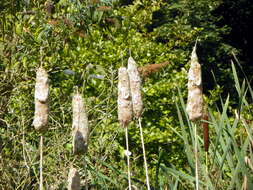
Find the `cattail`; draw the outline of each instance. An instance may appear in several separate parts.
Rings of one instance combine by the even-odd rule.
[[[72,167],[69,172],[68,177],[68,190],[79,190],[81,189],[80,184],[80,177],[78,172],[77,169],[76,169]]]
[[[191,61],[190,68],[188,74],[188,97],[186,110],[188,114],[191,121],[196,121],[202,118],[203,112],[203,100],[202,85],[201,70],[201,66],[198,61],[198,58],[196,52],[196,45],[195,43],[191,56]],[[194,125],[194,129],[195,145],[194,149],[195,157],[195,174],[196,190],[200,189],[199,188],[199,184],[198,163],[198,146],[197,131],[197,127],[198,126]]]
[[[132,102],[134,116],[139,119],[142,113],[143,107],[143,105],[141,91],[141,79],[137,68],[136,63],[132,57],[129,57],[128,62],[128,71],[130,86]]]
[[[78,91],[73,97],[72,103],[73,115],[72,130],[73,130],[72,134],[73,140],[73,153],[76,154],[84,153],[87,151],[88,145],[89,129],[88,124],[88,120],[84,103],[84,101],[80,93]]]
[[[202,85],[201,70],[201,66],[198,61],[198,58],[196,52],[196,45],[195,45],[192,52],[191,59],[191,63],[190,68],[188,74],[188,97],[186,110],[189,116],[189,118],[191,121],[195,121],[199,119],[201,119],[203,112],[203,100]]]
[[[139,125],[141,138],[143,153],[144,163],[146,175],[147,189],[150,190],[149,180],[148,173],[148,169],[146,157],[144,141],[143,133],[141,123],[141,116],[143,108],[143,105],[141,91],[141,80],[140,75],[137,68],[136,63],[132,57],[129,57],[128,62],[128,73],[129,77],[131,94],[132,100],[133,111],[135,118],[137,118],[139,121]]]
[[[132,119],[132,105],[130,89],[129,78],[127,71],[128,70],[124,67],[120,67],[118,71],[118,117],[119,121],[122,126],[127,127],[127,126]]]
[[[39,68],[36,73],[36,77],[35,94],[35,115],[34,119],[33,124],[36,130],[40,130],[42,131],[46,129],[47,128],[48,120],[48,114],[49,110],[48,106],[49,92],[49,81],[47,72],[42,68]]]
[[[128,139],[128,124],[131,122],[132,118],[132,104],[130,88],[129,79],[128,73],[126,68],[125,67],[121,67],[118,71],[118,119],[121,125],[121,126],[125,127],[125,133],[126,145],[127,151],[126,149],[127,155],[126,153],[127,158],[128,172],[128,182],[129,190],[131,190],[131,181],[130,162],[129,146]]]

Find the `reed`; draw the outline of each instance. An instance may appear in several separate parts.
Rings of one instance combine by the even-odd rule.
[[[131,57],[129,57],[128,62],[128,72],[130,84],[130,88],[132,100],[133,109],[134,117],[139,121],[137,125],[139,125],[143,153],[144,164],[146,176],[146,179],[147,189],[150,190],[149,178],[148,173],[148,167],[146,158],[146,154],[144,140],[142,127],[141,122],[141,117],[143,109],[143,104],[141,90],[141,79],[135,60]]]
[[[41,67],[37,70],[36,75],[35,94],[35,114],[33,122],[33,125],[37,131],[43,132],[47,129],[48,123],[49,105],[48,107],[49,93],[49,81],[47,71]],[[40,175],[39,190],[43,190],[43,136],[41,133],[40,140]]]
[[[197,42],[194,47],[191,55],[191,59],[190,68],[188,74],[188,94],[187,105],[186,110],[188,114],[191,121],[195,122],[201,119],[203,115],[203,98],[202,85],[201,66],[198,61],[198,58],[196,52],[196,48]],[[194,126],[195,146],[194,144],[195,165],[196,190],[200,189],[199,188],[199,184],[198,163],[198,146],[197,127],[197,123],[195,123]]]

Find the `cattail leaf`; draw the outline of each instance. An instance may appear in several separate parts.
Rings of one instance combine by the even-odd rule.
[[[189,119],[192,121],[200,120],[203,114],[203,98],[202,85],[201,70],[201,66],[198,61],[198,58],[196,52],[196,44],[195,47],[193,49],[191,57],[191,61],[190,68],[188,74],[188,94],[187,105],[186,110],[189,116]]]
[[[143,105],[141,91],[141,80],[140,75],[137,68],[136,63],[132,57],[129,57],[128,62],[128,71],[130,86],[131,95],[133,108],[133,112],[135,117],[138,118],[141,116],[143,108]]]
[[[68,190],[79,190],[81,189],[80,184],[80,177],[78,172],[77,169],[73,168],[71,168],[68,175]]]
[[[127,127],[127,126],[132,119],[132,105],[130,88],[129,81],[129,77],[127,71],[128,70],[124,67],[120,67],[118,71],[118,119],[121,125]]]
[[[86,109],[84,103],[84,101],[80,93],[78,91],[73,97],[72,103],[73,115],[72,129],[73,147],[73,153],[75,154],[86,153],[88,146],[89,129],[88,122],[88,118],[86,113]]]
[[[42,68],[39,68],[36,73],[35,95],[35,114],[33,122],[33,124],[36,130],[43,131],[47,129],[48,119],[49,108],[48,104],[49,90],[49,83],[47,71]]]

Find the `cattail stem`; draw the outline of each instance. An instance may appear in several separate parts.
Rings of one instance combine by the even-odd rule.
[[[87,166],[87,162],[85,158],[85,155],[84,158],[84,167],[86,179],[85,182],[85,190],[88,190],[88,177]]]
[[[127,158],[128,172],[128,180],[129,190],[131,190],[131,179],[130,164],[129,149],[128,134],[128,127],[124,127],[125,129],[125,133],[126,143],[127,153],[126,154]]]
[[[143,153],[144,164],[146,175],[146,181],[148,190],[150,190],[149,178],[148,173],[148,169],[146,157],[145,148],[143,133],[141,122],[141,118],[138,118],[139,125],[141,138]]]
[[[194,128],[195,144],[194,152],[195,154],[195,170],[196,186],[196,190],[199,190],[199,181],[198,166],[198,145],[197,130],[197,126],[198,125],[194,124]]]
[[[206,175],[208,175],[208,152],[205,152],[205,156],[206,166]],[[208,185],[206,189],[208,190],[208,188],[209,190]]]
[[[43,190],[43,137],[41,134],[40,139],[40,178],[39,189],[42,190]]]

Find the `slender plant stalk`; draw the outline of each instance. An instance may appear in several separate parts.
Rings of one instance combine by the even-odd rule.
[[[129,149],[128,136],[128,127],[125,127],[125,133],[126,143],[127,153],[126,154],[127,158],[128,172],[128,180],[129,190],[131,190],[131,180],[130,165]]]
[[[85,182],[86,182],[85,185],[85,190],[88,190],[88,183],[87,179],[88,175],[87,168],[87,162],[85,158],[85,155],[84,158],[84,166],[86,179]]]
[[[145,148],[143,133],[141,122],[141,118],[138,118],[140,131],[142,145],[143,153],[144,164],[146,175],[146,181],[148,190],[150,190],[149,178],[148,173],[148,169],[146,157]]]
[[[199,181],[198,166],[198,146],[197,131],[197,126],[198,125],[194,124],[195,142],[195,150],[194,148],[195,156],[195,170],[196,186],[196,190],[199,190]]]
[[[43,190],[43,137],[41,134],[40,139],[40,180],[39,189],[42,190]]]
[[[206,175],[208,175],[208,152],[206,150],[205,154],[206,168]],[[206,189],[208,190],[208,188],[209,190],[208,185]]]

